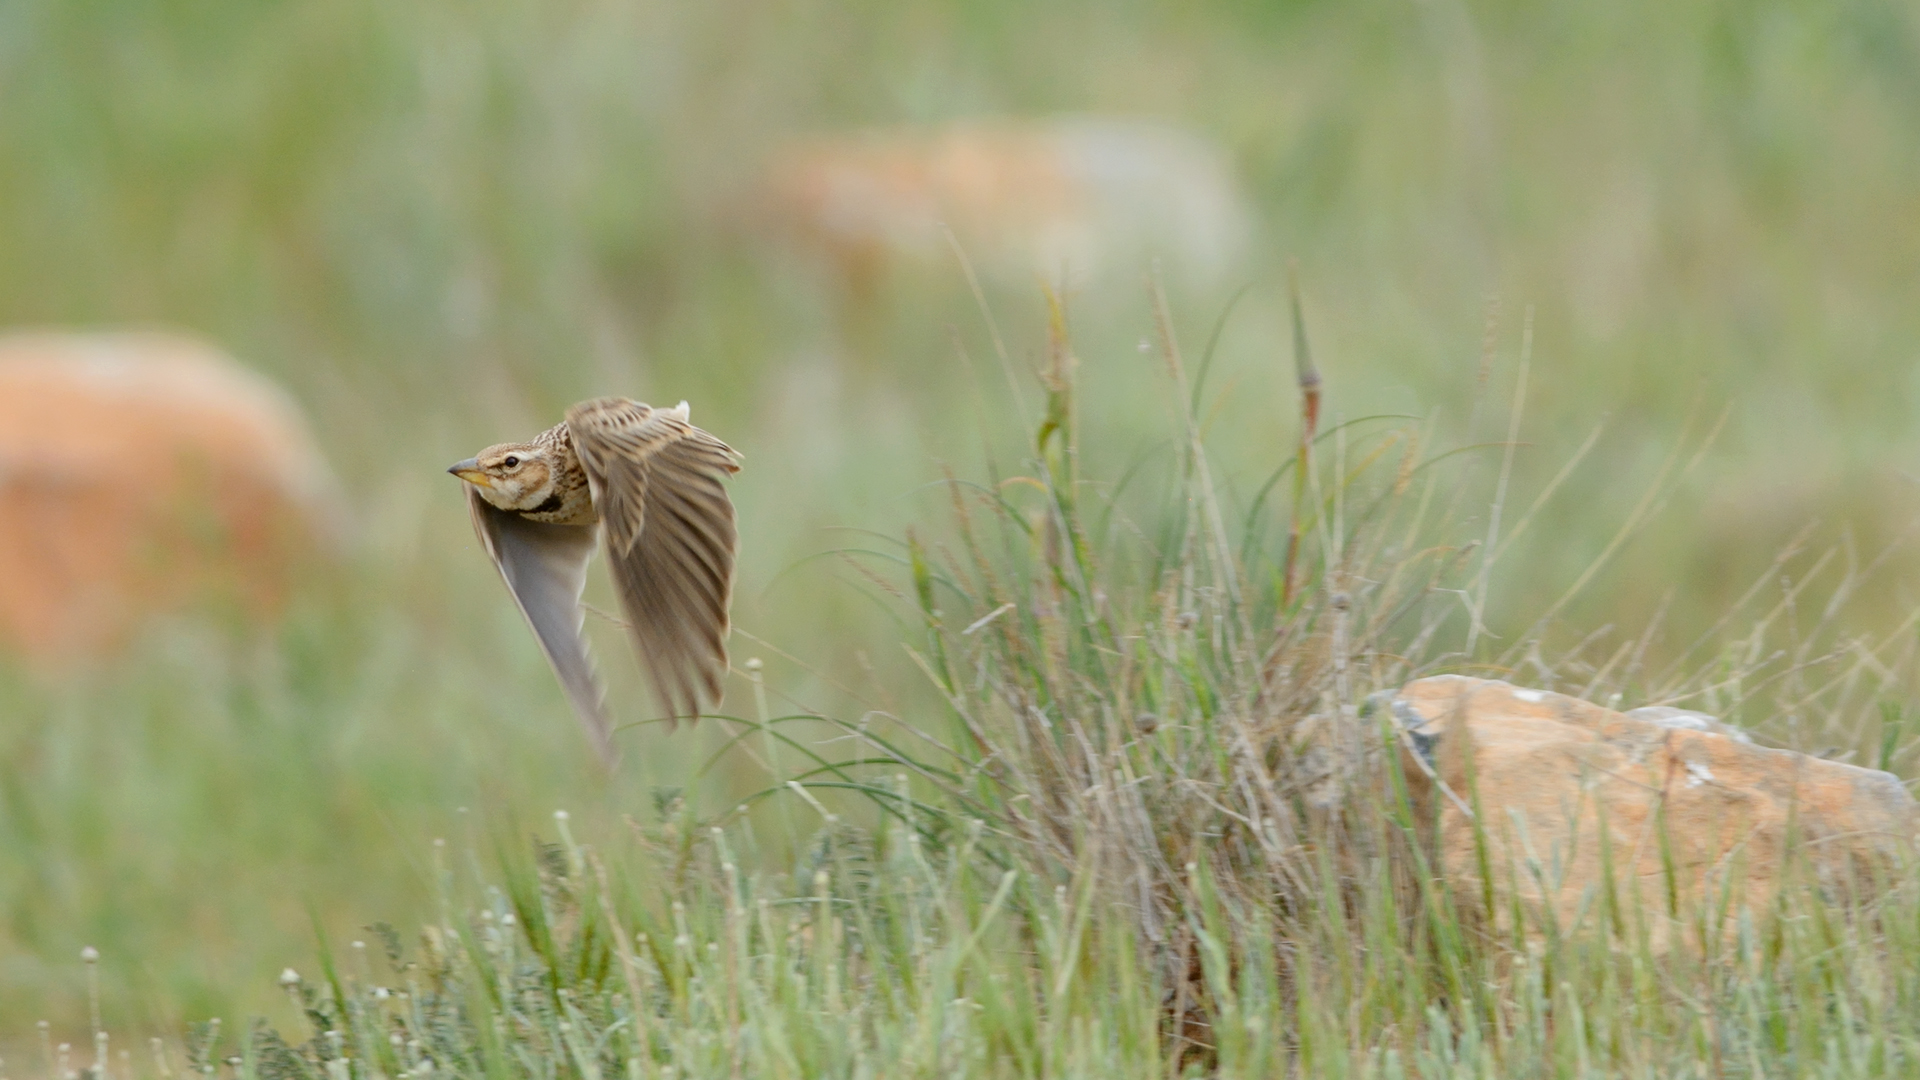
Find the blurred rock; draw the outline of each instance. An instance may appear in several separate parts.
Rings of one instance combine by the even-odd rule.
[[[889,267],[908,264],[956,266],[944,229],[948,227],[983,273],[1009,273],[1058,285],[1065,270],[1072,285],[1116,268],[1138,274],[1152,257],[1164,257],[1169,280],[1202,286],[1218,284],[1251,248],[1255,219],[1228,157],[1216,144],[1191,131],[1151,122],[1095,118],[1001,121],[820,136],[794,142],[772,155],[757,202],[762,217],[801,246],[829,260],[852,292],[864,295]]]
[[[1833,899],[1871,887],[1898,857],[1909,855],[1919,820],[1913,798],[1893,775],[1754,744],[1707,715],[1666,708],[1623,714],[1571,697],[1473,678],[1442,676],[1409,683],[1391,701],[1394,717],[1406,735],[1402,758],[1418,809],[1439,824],[1439,863],[1461,903],[1477,907],[1484,885],[1472,809],[1477,806],[1494,887],[1497,924],[1508,930],[1516,898],[1535,939],[1550,918],[1564,932],[1581,923],[1592,928],[1608,917],[1605,867],[1610,863],[1625,933],[1644,916],[1654,951],[1669,950],[1700,909],[1731,884],[1730,932],[1742,906],[1763,914],[1784,880],[1805,871]]]
[[[296,407],[285,392],[204,342],[173,335],[25,333],[0,336],[0,645],[43,663],[98,654],[119,643],[143,616],[194,601],[223,601],[258,619],[275,612],[300,561],[335,549],[341,537],[337,487]]]

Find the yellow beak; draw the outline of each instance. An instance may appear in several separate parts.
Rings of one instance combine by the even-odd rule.
[[[479,467],[477,459],[470,458],[456,463],[447,470],[451,474],[469,483],[482,487],[492,487],[490,479]]]

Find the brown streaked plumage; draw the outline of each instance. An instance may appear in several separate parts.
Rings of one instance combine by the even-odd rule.
[[[612,576],[638,653],[668,718],[694,717],[721,697],[737,539],[733,507],[722,480],[739,469],[732,448],[689,422],[686,403],[664,410],[624,398],[600,398],[570,407],[564,422],[526,442],[494,445],[448,470],[465,481],[475,529],[545,651],[574,709],[607,762],[616,758],[603,697],[582,633],[584,572],[598,538],[603,536]]]

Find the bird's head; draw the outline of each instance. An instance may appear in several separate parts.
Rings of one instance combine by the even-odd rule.
[[[558,471],[554,447],[529,443],[508,443],[489,447],[473,457],[454,464],[447,471],[474,486],[482,498],[499,509],[526,512],[542,506],[553,494]]]

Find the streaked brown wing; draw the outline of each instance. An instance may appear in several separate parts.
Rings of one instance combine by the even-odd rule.
[[[584,611],[580,603],[588,563],[595,545],[597,527],[536,522],[491,506],[470,486],[467,493],[475,529],[549,660],[568,699],[603,761],[610,766],[619,758],[611,737],[611,725],[583,632]]]
[[[662,707],[670,718],[693,718],[720,699],[728,664],[726,646],[737,543],[735,514],[723,480],[738,469],[733,451],[718,439],[688,423],[680,413],[622,399],[601,399],[577,404],[566,416],[576,451],[586,471],[604,527],[610,568],[641,659],[647,668]]]

